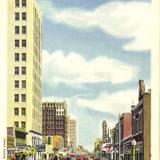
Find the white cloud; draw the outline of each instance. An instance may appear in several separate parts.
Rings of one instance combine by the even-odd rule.
[[[85,83],[89,83],[110,82],[114,84],[127,82],[136,78],[139,71],[136,66],[131,66],[118,60],[102,56],[97,57],[90,60],[86,60],[83,56],[77,53],[73,52],[71,52],[66,55],[61,51],[56,51],[52,53],[48,53],[47,51],[43,51],[43,79],[46,83],[52,85],[52,84],[63,83],[61,82],[66,83],[72,85],[82,84]]]
[[[97,7],[96,9],[92,11],[88,11],[76,8],[70,8],[61,10],[54,8],[53,3],[52,5],[50,1],[44,1],[39,3],[41,4],[41,5],[44,10],[45,16],[52,21],[66,24],[74,27],[81,28],[99,27],[101,29],[106,33],[120,38],[130,38],[130,41],[123,46],[123,49],[128,50],[143,50],[150,49],[151,35],[151,3],[143,2],[131,1],[133,2],[122,2],[118,1],[114,2],[110,2]]]
[[[112,114],[117,115],[120,113],[125,112],[130,112],[132,103],[136,104],[138,99],[138,90],[136,89],[129,89],[127,90],[119,91],[109,94],[106,91],[105,93],[101,93],[97,98],[93,99],[80,99],[82,98],[77,99],[77,105],[91,108],[95,110],[112,113]]]

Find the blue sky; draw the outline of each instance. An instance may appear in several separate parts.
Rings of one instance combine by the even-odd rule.
[[[113,127],[117,120],[118,114],[123,112],[130,111],[130,107],[133,102],[136,103],[138,94],[138,79],[144,79],[148,88],[150,85],[150,31],[151,5],[149,1],[141,1],[125,0],[121,1],[111,0],[87,0],[73,0],[39,0],[38,2],[42,10],[43,16],[43,95],[44,99],[48,98],[55,99],[66,100],[69,108],[69,114],[78,121],[78,144],[83,145],[90,149],[93,149],[93,144],[96,138],[101,137],[101,124],[103,120],[106,120],[109,126]]]

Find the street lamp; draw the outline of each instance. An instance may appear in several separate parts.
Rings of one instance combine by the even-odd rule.
[[[132,160],[136,160],[136,141],[137,140],[133,139],[132,144]]]
[[[115,160],[118,160],[118,150],[116,150],[115,154],[116,152],[115,156]]]

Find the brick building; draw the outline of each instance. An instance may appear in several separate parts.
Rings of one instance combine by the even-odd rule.
[[[114,160],[118,160],[117,154],[124,160],[131,160],[133,155],[133,147],[132,142],[135,141],[135,152],[136,150],[135,156],[136,160],[150,160],[151,153],[150,149],[151,143],[151,90],[145,91],[145,87],[144,82],[143,80],[139,80],[139,90],[138,101],[137,105],[132,105],[131,108],[131,113],[124,113],[120,116],[119,121],[115,126],[112,131],[112,139],[114,151],[113,158]]]
[[[68,146],[67,145],[67,104],[64,102],[47,102],[47,101],[42,103],[42,132],[43,136],[49,136],[58,135],[63,137],[64,141],[64,147]]]
[[[120,117],[120,130],[121,136],[120,134],[121,138],[120,136],[121,140],[121,147],[120,151],[123,156],[125,160],[127,160],[131,158],[131,150],[132,146],[131,148],[132,136],[132,118],[131,113],[122,113],[122,115]]]

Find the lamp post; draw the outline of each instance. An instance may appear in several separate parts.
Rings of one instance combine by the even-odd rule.
[[[137,140],[133,139],[132,144],[132,160],[136,160],[136,141]]]
[[[115,160],[118,160],[118,150],[116,150]]]

